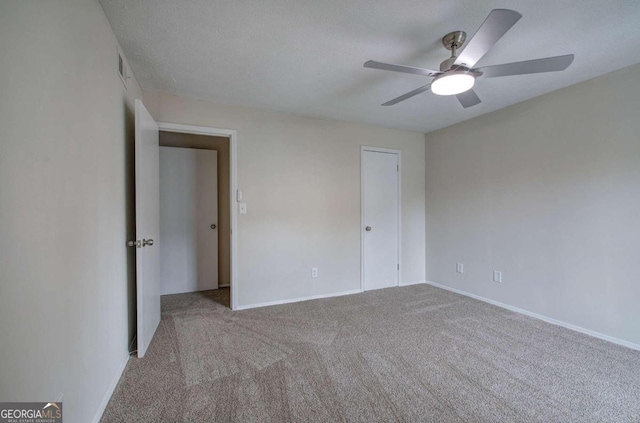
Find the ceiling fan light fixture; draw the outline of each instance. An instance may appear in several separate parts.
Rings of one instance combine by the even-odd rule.
[[[467,91],[473,87],[475,82],[475,77],[467,71],[453,71],[452,72],[448,72],[435,78],[431,85],[431,90],[434,94],[446,96],[447,95],[455,95]]]

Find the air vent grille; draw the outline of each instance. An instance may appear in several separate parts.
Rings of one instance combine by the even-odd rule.
[[[124,85],[126,89],[127,87],[127,81],[128,79],[126,63],[122,54],[119,48],[118,49],[118,74]]]

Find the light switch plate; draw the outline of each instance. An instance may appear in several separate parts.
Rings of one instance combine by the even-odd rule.
[[[247,214],[247,204],[245,203],[239,203],[239,214]]]
[[[502,281],[502,272],[500,271],[494,271],[493,274],[493,281],[499,283],[503,282]]]
[[[236,197],[237,202],[241,202],[243,198],[242,191],[239,189],[237,189],[237,199]]]
[[[464,265],[461,263],[457,263],[456,265],[456,269],[457,273],[464,273]]]

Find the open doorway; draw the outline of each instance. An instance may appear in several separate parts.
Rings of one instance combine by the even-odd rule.
[[[162,241],[160,250],[161,264],[161,295],[190,293],[210,299],[227,307],[234,308],[233,240],[235,183],[234,173],[235,157],[234,131],[159,123],[160,169],[160,232]]]

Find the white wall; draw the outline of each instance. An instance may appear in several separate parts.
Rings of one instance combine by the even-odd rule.
[[[127,170],[127,147],[132,135],[132,100],[141,94],[136,82],[131,78],[127,92],[117,74],[116,40],[98,2],[82,0],[0,1],[0,179],[0,401],[55,401],[64,393],[64,417],[66,422],[90,422],[127,356],[129,325],[127,311],[129,306],[126,239],[127,224],[125,175]]]
[[[161,295],[218,289],[218,228],[210,229],[211,224],[218,225],[217,188],[217,151],[189,148],[164,147],[160,146],[160,271]]]
[[[427,279],[436,282],[632,343],[640,344],[640,160],[640,65],[635,65],[427,135],[426,160]],[[503,283],[492,283],[493,269],[503,271]],[[455,272],[456,261],[465,263],[465,274]]]
[[[238,216],[238,233],[239,305],[243,306],[273,301],[356,290],[360,288],[360,145],[402,149],[402,245],[403,283],[424,281],[424,274],[425,146],[423,134],[336,121],[306,118],[248,108],[226,106],[164,94],[144,92],[144,103],[157,121],[232,129],[238,130],[238,183],[248,207],[248,214]],[[311,278],[311,267],[319,267],[319,278]]]

